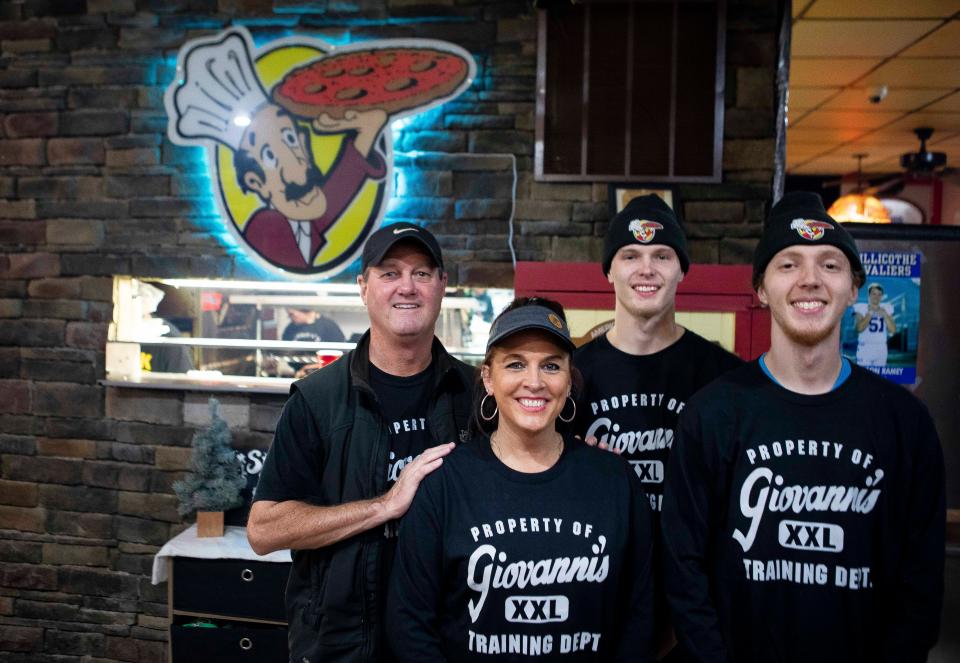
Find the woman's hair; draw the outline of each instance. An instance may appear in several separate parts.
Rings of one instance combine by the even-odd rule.
[[[488,421],[483,419],[481,411],[481,405],[485,405],[485,411],[488,416],[492,409],[491,403],[493,396],[487,398],[487,403],[482,402],[487,393],[483,381],[482,372],[478,371],[475,379],[472,413],[469,424],[469,430],[472,436],[478,433],[482,433],[488,435],[497,429],[499,422],[499,414]],[[494,321],[510,311],[526,306],[542,306],[556,313],[566,325],[566,317],[563,307],[560,303],[553,300],[541,297],[517,297],[503,309]],[[580,373],[573,364],[571,355],[570,360],[571,380],[572,386],[571,397],[575,400],[582,389],[583,379]],[[491,367],[493,354],[496,344],[487,350],[483,359],[481,366]],[[571,424],[564,422],[558,418],[556,424],[558,430],[563,431],[570,428]],[[567,403],[561,411],[565,416],[569,416]]]

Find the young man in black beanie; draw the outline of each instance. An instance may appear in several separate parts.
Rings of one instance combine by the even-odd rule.
[[[667,475],[662,515],[666,584],[678,637],[697,661],[715,663],[861,663],[923,661],[937,638],[943,588],[945,510],[943,452],[926,407],[908,391],[852,364],[840,355],[839,326],[865,277],[855,243],[847,231],[826,213],[818,195],[794,192],[774,206],[754,256],[754,287],[772,315],[771,348],[759,359],[721,377],[692,398],[682,416]]]
[[[650,500],[655,526],[658,525],[664,473],[678,416],[692,394],[724,372],[741,364],[740,359],[675,322],[675,300],[677,287],[690,267],[684,232],[673,210],[659,197],[651,194],[633,199],[611,221],[605,239],[602,269],[615,290],[614,326],[606,333],[577,350],[573,361],[584,377],[584,389],[578,401],[576,428],[579,434],[623,455],[627,459],[642,482]],[[662,653],[670,650],[674,642],[668,623],[666,602],[661,590],[657,595],[658,619]],[[683,660],[677,651],[669,660]]]

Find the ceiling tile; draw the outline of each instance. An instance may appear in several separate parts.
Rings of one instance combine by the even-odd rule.
[[[889,89],[887,96],[878,104],[873,104],[868,100],[873,88],[863,87],[857,87],[847,89],[823,104],[822,110],[849,110],[878,111],[911,111],[949,93],[951,89],[913,89],[895,88]]]
[[[787,175],[811,175],[834,174],[832,173],[822,172],[818,169],[810,165],[818,162],[815,160],[811,162],[805,161],[787,165]]]
[[[864,141],[868,141],[872,144],[894,146],[905,149],[913,148],[919,145],[919,141],[913,131],[914,126],[911,124],[899,124],[896,126],[883,128],[869,133],[858,139],[858,142]]]
[[[953,88],[960,87],[960,59],[938,58],[906,58],[900,57],[886,63],[868,75],[864,80],[859,82],[860,85],[878,85],[885,84],[891,87],[938,88]]]
[[[841,149],[850,154],[861,153],[869,154],[871,158],[878,159],[893,154],[898,154],[916,149],[920,144],[913,132],[899,131],[895,133],[878,132],[867,135],[843,146]]]
[[[829,153],[834,149],[835,145],[824,143],[812,143],[810,144],[793,142],[788,140],[786,151],[788,164],[809,159],[815,157]]]
[[[839,87],[833,88],[813,88],[797,87],[791,86],[789,89],[789,108],[792,110],[803,110],[815,107],[841,90]]]
[[[834,156],[847,158],[851,164],[856,165],[856,154],[864,154],[863,165],[865,170],[871,169],[876,164],[891,159],[898,159],[901,154],[916,150],[917,145],[909,142],[901,145],[883,145],[868,141],[864,142],[858,141],[847,145],[845,145],[830,154]]]
[[[799,127],[795,128],[789,127],[787,133],[788,142],[814,144],[829,144],[834,145],[858,139],[866,133],[863,129],[855,128],[815,128]]]
[[[794,57],[790,65],[790,85],[800,87],[832,87],[845,86],[851,84],[882,61],[878,59],[848,58],[802,58]]]
[[[811,6],[816,3],[817,0],[797,0],[792,3],[792,17],[795,18],[798,16]]]
[[[928,145],[934,146],[939,150],[956,150],[960,151],[960,132],[953,133],[947,132],[939,136],[936,135],[929,141]]]
[[[895,131],[899,129],[912,131],[916,127],[931,127],[935,129],[934,137],[938,132],[945,133],[955,131],[960,131],[960,113],[934,113],[925,111],[911,114],[885,128],[884,131]]]
[[[795,175],[801,174],[838,175],[852,172],[856,172],[856,163],[846,158],[830,156],[825,156],[808,161],[790,167],[788,163],[788,174]]]
[[[887,160],[898,160],[901,153],[915,150],[917,146],[914,142],[908,142],[898,145],[887,145],[875,143],[867,139],[842,145],[820,143],[816,144],[792,143],[788,140],[787,151],[788,168],[792,165],[800,164],[815,158],[819,161],[828,158],[842,164],[842,167],[852,171],[856,169],[857,161],[856,154],[865,154],[863,161],[863,168],[865,172],[883,172],[883,168],[877,165]]]
[[[787,169],[787,175],[816,175],[833,174],[831,173],[822,173],[810,164],[805,164],[802,166],[792,165],[788,164]]]
[[[787,170],[792,174],[835,174],[856,171],[855,153],[868,153],[863,163],[864,172],[898,173],[900,155],[918,149],[919,142],[912,130],[918,126],[930,125],[936,129],[929,148],[947,152],[951,165],[960,166],[960,19],[960,0],[792,0],[794,16],[787,141]],[[870,87],[887,84],[889,92],[880,104],[869,103]]]
[[[960,57],[960,20],[953,20],[902,53],[906,57]]]
[[[924,110],[931,112],[960,112],[960,91],[952,93],[952,95],[936,103],[929,106]]]
[[[924,20],[896,21],[844,20],[840,21],[826,20],[802,20],[796,22],[792,29],[791,53],[796,57],[828,55],[836,57],[889,57],[909,45],[938,26],[940,22]]]
[[[916,151],[920,144],[915,140],[899,145],[877,145],[864,140],[837,147],[828,144],[806,145],[796,145],[788,142],[787,155],[787,169],[789,174],[842,174],[856,171],[856,159],[851,155],[860,152],[869,154],[863,161],[863,170],[864,174],[877,173],[901,173],[900,154]],[[960,166],[960,131],[940,145],[930,145],[931,149],[947,153],[948,166]]]
[[[874,129],[891,122],[903,114],[895,111],[873,111],[869,112],[855,111],[825,110],[819,109],[807,114],[801,119],[794,123],[794,128],[847,128],[858,130]]]
[[[866,164],[864,167],[864,173],[887,173],[895,175],[902,175],[904,171],[899,160],[899,155],[893,156],[871,163],[868,170]],[[897,180],[895,177],[893,180],[886,180],[887,184],[895,184]],[[873,185],[876,186],[881,182],[874,182]],[[883,187],[886,189],[889,191],[889,187]]]
[[[957,0],[817,0],[803,16],[810,18],[950,18],[957,10]]]
[[[882,136],[871,134],[871,135],[843,146],[844,153],[851,155],[860,153],[869,155],[864,160],[876,160],[898,155],[906,151],[917,150],[919,143],[915,136],[903,137],[899,140],[887,140]]]

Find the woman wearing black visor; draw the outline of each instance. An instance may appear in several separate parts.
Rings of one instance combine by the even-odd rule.
[[[399,661],[517,661],[530,659],[568,661],[651,661],[652,602],[650,510],[637,477],[623,458],[588,446],[570,434],[567,425],[576,415],[573,394],[578,375],[571,363],[573,345],[561,305],[543,298],[518,298],[493,322],[477,388],[472,439],[448,456],[439,470],[425,479],[402,523],[388,606],[387,626],[390,643]]]

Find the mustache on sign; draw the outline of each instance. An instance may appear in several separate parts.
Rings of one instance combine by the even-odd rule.
[[[288,202],[301,199],[309,193],[315,188],[321,186],[323,182],[323,176],[317,167],[311,167],[307,172],[305,181],[301,184],[293,183],[286,184],[284,191],[284,196]]]

